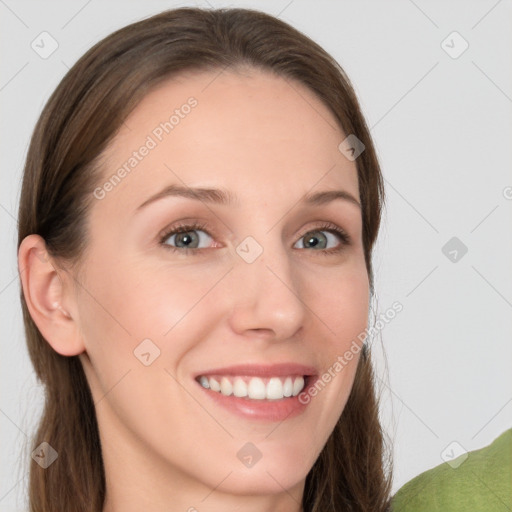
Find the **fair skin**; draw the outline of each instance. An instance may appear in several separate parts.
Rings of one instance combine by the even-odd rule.
[[[102,185],[170,114],[192,96],[199,102],[102,200],[93,198],[89,224],[90,238],[80,275],[45,257],[44,241],[35,234],[25,238],[19,250],[19,263],[23,289],[32,318],[55,351],[65,356],[79,355],[92,391],[100,431],[108,494],[103,512],[243,511],[300,511],[305,480],[347,402],[359,357],[358,353],[310,402],[300,414],[278,421],[241,415],[218,405],[193,377],[209,369],[241,364],[299,363],[314,367],[320,377],[367,327],[369,286],[363,251],[361,210],[357,204],[341,198],[318,206],[299,203],[304,194],[342,189],[359,201],[356,164],[343,156],[337,147],[345,137],[327,107],[306,87],[260,71],[206,72],[185,75],[162,84],[148,94],[127,119],[105,155],[106,168]],[[135,212],[144,201],[170,184],[225,189],[238,198],[238,204],[214,204],[183,197],[165,197]],[[159,234],[179,220],[207,222],[208,228],[187,233],[200,239],[188,255],[159,245]],[[148,367],[133,354],[138,345],[148,337],[161,353]],[[250,235],[264,250],[251,264],[237,253],[236,247]],[[236,453],[250,441],[261,452],[261,459],[250,468],[243,464]],[[350,238],[349,245],[322,226],[326,221],[344,230]],[[308,234],[317,237],[318,247],[307,246]],[[178,248],[177,237],[169,236],[164,244]]]

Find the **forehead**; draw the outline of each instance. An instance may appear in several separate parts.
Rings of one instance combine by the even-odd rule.
[[[165,81],[148,93],[126,120],[104,154],[104,183],[121,168],[123,177],[110,190],[104,203],[113,204],[120,201],[132,208],[164,185],[175,183],[228,188],[246,201],[259,200],[271,190],[276,201],[288,198],[288,202],[312,190],[317,184],[323,189],[342,188],[359,197],[356,164],[343,156],[337,147],[345,137],[332,113],[313,92],[300,82],[255,69],[239,71],[191,72]]]

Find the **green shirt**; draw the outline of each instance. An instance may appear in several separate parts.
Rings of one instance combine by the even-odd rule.
[[[392,502],[392,512],[434,512],[438,511],[449,512],[512,512],[512,428],[503,433],[489,445],[483,448],[465,453],[454,459],[450,463],[446,462],[422,473],[405,484],[394,496]]]

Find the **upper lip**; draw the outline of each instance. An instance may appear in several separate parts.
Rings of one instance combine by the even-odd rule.
[[[317,371],[314,367],[296,363],[289,362],[269,365],[257,364],[245,364],[206,370],[197,374],[196,377],[213,375],[250,376],[266,377],[279,376],[301,375],[306,376],[312,376],[317,374]]]

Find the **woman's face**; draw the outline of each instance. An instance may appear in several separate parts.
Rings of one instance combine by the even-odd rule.
[[[344,409],[353,381],[359,357],[354,342],[367,326],[369,287],[362,243],[362,223],[356,165],[337,149],[345,138],[328,109],[303,85],[254,70],[242,74],[213,72],[189,74],[159,85],[136,107],[105,153],[103,177],[94,194],[89,226],[90,237],[81,284],[77,289],[77,318],[84,351],[79,355],[94,395],[109,486],[121,481],[132,483],[134,473],[140,486],[162,484],[176,498],[176,489],[196,491],[197,503],[209,494],[275,494],[288,490],[291,496],[300,496],[305,478]],[[358,202],[341,197],[307,202],[305,196],[342,190]],[[195,225],[178,234],[172,232],[176,227]],[[335,232],[337,227],[346,233],[348,241]],[[304,375],[306,389],[298,396]],[[309,392],[316,379],[318,391]],[[351,361],[343,356],[352,349]]]

